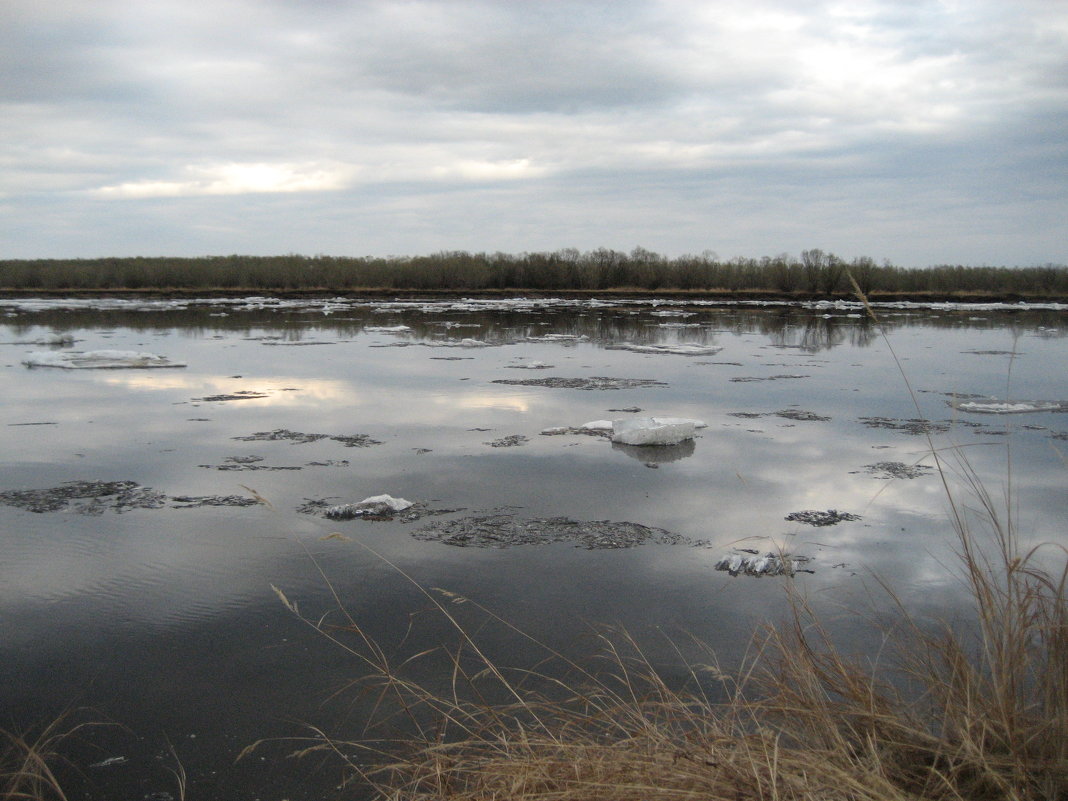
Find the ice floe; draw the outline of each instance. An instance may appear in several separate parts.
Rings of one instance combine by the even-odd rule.
[[[611,440],[616,443],[639,446],[673,445],[695,438],[695,421],[676,418],[635,417],[613,421]]]
[[[59,347],[69,347],[73,345],[75,341],[73,335],[53,332],[31,340],[21,340],[10,343],[0,343],[1,344],[29,345]]]
[[[616,429],[624,430],[670,427],[690,427],[691,433],[690,440],[693,436],[692,429],[707,428],[707,422],[696,419],[673,417],[647,417],[643,418],[630,418],[614,420],[605,419],[589,421],[577,426],[556,426],[542,429],[540,434],[548,436],[565,435],[586,435],[610,438],[621,444],[651,444],[649,443],[629,443],[621,439],[616,439],[614,435]],[[675,444],[677,443],[661,443],[656,444]],[[641,411],[635,407],[634,411]]]
[[[640,353],[653,354],[669,354],[689,356],[698,356],[713,355],[723,350],[723,346],[709,346],[693,344],[651,344],[617,343],[608,345],[605,349],[614,350],[626,350]]]
[[[93,351],[38,351],[30,354],[21,362],[28,367],[50,367],[66,369],[108,369],[129,368],[133,369],[152,368],[185,368],[187,363],[174,361],[164,356],[143,352],[116,350],[95,350]]]
[[[609,390],[630,389],[657,386],[667,386],[666,383],[651,379],[637,379],[595,376],[587,378],[574,378],[552,377],[537,379],[495,379],[491,383],[508,385],[525,386],[539,386],[557,388],[588,390]]]
[[[792,558],[787,555],[782,555],[769,552],[763,555],[744,555],[737,553],[726,555],[716,562],[715,566],[716,570],[728,572],[732,576],[744,575],[757,576],[793,576],[799,569],[801,565],[808,561],[806,558]]]
[[[984,401],[968,400],[947,400],[948,405],[959,411],[980,414],[1014,414],[1048,412],[1061,413],[1068,412],[1068,401],[1002,401],[994,399]]]

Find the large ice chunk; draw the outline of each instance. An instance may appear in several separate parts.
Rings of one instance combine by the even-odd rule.
[[[673,445],[694,438],[696,421],[677,418],[639,417],[613,420],[611,441],[628,445]]]
[[[21,362],[30,367],[52,367],[68,369],[160,368],[173,368],[186,367],[186,363],[173,361],[164,356],[144,352],[113,350],[77,351],[37,351],[30,354]]]

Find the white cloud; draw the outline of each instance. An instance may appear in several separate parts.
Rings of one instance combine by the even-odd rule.
[[[237,195],[254,193],[311,192],[334,191],[346,188],[355,171],[352,167],[336,165],[324,167],[314,164],[304,164],[230,163],[219,165],[198,167],[190,166],[184,171],[191,177],[180,181],[143,180],[101,187],[89,193],[104,198],[143,198],[209,195]]]

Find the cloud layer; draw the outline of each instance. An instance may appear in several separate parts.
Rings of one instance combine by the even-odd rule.
[[[525,2],[328,0],[301,5],[275,0],[38,2],[7,0],[0,29],[0,258],[225,253],[411,254],[442,249],[519,250],[644,246],[671,255],[713,249],[723,256],[795,253],[808,246],[913,265],[945,262],[1017,264],[1068,260],[1068,8],[1041,0],[1004,4],[996,0],[815,3],[786,0],[702,2]]]

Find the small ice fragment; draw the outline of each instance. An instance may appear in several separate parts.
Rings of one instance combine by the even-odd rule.
[[[88,767],[95,769],[104,768],[125,764],[129,760],[124,756],[117,756],[102,760],[102,761],[92,764]]]
[[[593,421],[587,422],[578,427],[581,430],[599,431],[600,430],[613,430],[613,421],[609,420],[595,420]]]
[[[989,401],[949,401],[949,405],[958,410],[972,413],[995,414],[1012,414],[1046,412],[1068,412],[1068,402],[1062,401],[1022,401],[1014,402],[991,400]]]
[[[612,425],[612,441],[622,444],[633,445],[673,445],[694,438],[694,421],[665,422],[650,417],[615,420]]]

